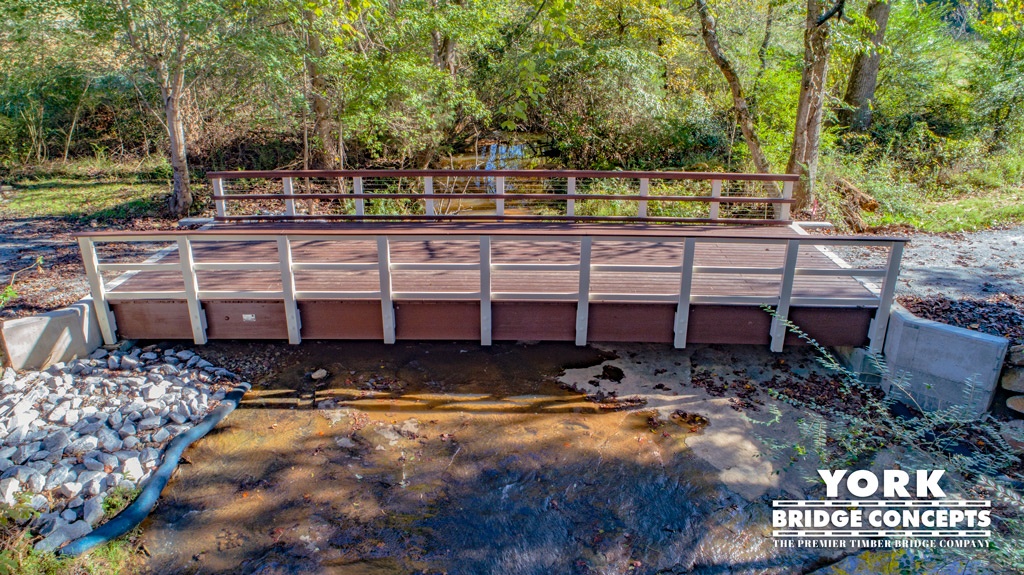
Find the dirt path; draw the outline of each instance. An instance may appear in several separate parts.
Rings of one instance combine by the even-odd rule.
[[[176,221],[161,219],[141,219],[113,222],[104,225],[94,226],[60,218],[12,218],[0,217],[0,281],[4,286],[9,282],[12,273],[32,264],[39,257],[43,258],[41,269],[33,267],[18,274],[15,287],[19,295],[0,311],[0,320],[16,318],[61,308],[71,304],[87,295],[89,291],[75,234],[89,230],[112,229],[132,230],[173,229],[177,227]],[[104,248],[104,253],[113,256],[145,256],[148,252],[140,247],[127,244],[114,244]]]

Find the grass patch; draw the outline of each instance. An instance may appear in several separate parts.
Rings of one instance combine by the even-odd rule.
[[[147,217],[167,217],[166,200],[170,190],[170,168],[165,159],[153,157],[137,162],[114,162],[103,159],[85,159],[68,163],[54,162],[19,167],[2,174],[3,182],[11,186],[11,190],[5,191],[0,205],[5,215],[12,218],[62,218],[82,222],[111,220],[115,221]],[[193,193],[199,194],[201,186],[197,185]]]
[[[141,530],[136,528],[123,537],[107,543],[82,556],[73,558],[63,558],[49,552],[45,553],[35,551],[33,547],[36,540],[27,527],[19,525],[36,514],[24,503],[11,507],[0,503],[0,575],[64,575],[97,574],[125,575],[143,572],[145,554],[139,540]],[[137,496],[138,490],[122,490],[109,507],[106,501],[104,507],[108,514],[115,506],[120,510]]]
[[[129,488],[118,486],[109,492],[103,500],[103,509],[107,518],[111,518],[118,514],[135,500],[142,491],[138,488]]]
[[[164,184],[117,181],[84,181],[62,177],[33,180],[22,180],[15,183],[9,198],[4,204],[4,210],[10,217],[55,217],[82,220],[114,220],[144,217],[158,217],[166,215],[165,201],[169,188]]]
[[[1004,226],[1024,224],[1024,188],[1005,188],[1001,190],[992,190],[979,194],[946,201],[931,201],[923,199],[917,202],[904,202],[893,210],[886,210],[878,214],[865,214],[865,220],[870,225],[908,225],[925,232],[949,232],[974,231]]]

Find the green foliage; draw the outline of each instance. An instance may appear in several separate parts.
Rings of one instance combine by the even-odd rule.
[[[106,517],[110,518],[118,514],[135,500],[141,492],[141,488],[129,488],[117,486],[107,494],[103,501],[103,510]]]

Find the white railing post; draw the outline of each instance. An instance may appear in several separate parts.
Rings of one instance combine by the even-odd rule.
[[[770,349],[774,352],[782,352],[787,328],[784,322],[788,316],[795,277],[795,273],[800,244],[800,240],[789,240],[786,245],[785,260],[780,290],[779,302],[772,320],[770,330],[771,340]]]
[[[501,195],[505,194],[505,178],[500,176],[496,178],[496,194]],[[496,201],[496,214],[500,216],[504,216],[504,199],[499,197]]]
[[[362,177],[353,177],[353,193],[357,195],[363,194],[363,182]],[[365,206],[363,198],[356,198],[355,201],[356,215],[362,216],[365,215]]]
[[[220,178],[214,178],[212,181],[213,196],[217,217],[224,217],[226,214],[225,200],[221,198],[224,196],[223,187],[223,180]]]
[[[576,193],[576,177],[569,177],[567,181],[567,194],[570,196],[574,196]],[[572,199],[567,200],[566,212],[567,216],[575,216],[575,201],[576,200]]]
[[[433,183],[433,178],[427,175],[424,179],[424,193],[431,196],[434,192]],[[426,215],[435,215],[435,207],[433,198],[425,198],[425,211]]]
[[[869,334],[869,352],[876,354],[882,352],[888,323],[891,311],[904,245],[899,242],[891,244],[887,265],[887,269],[880,292],[879,305],[874,318],[871,323]]]
[[[640,178],[640,195],[645,197],[649,195],[649,179],[645,178]],[[638,208],[638,216],[641,218],[646,218],[648,210],[648,202],[645,200],[640,200]]]
[[[382,310],[383,338],[385,344],[394,344],[396,340],[396,331],[395,314],[392,296],[393,292],[392,288],[390,252],[389,240],[387,236],[378,236],[377,240],[378,258],[378,268],[380,284],[380,293]]]
[[[79,237],[79,244],[90,289],[93,300],[94,308],[102,336],[105,344],[112,345],[116,343],[116,324],[109,306],[102,276],[98,268],[98,260],[94,244],[91,238],[85,237]]]
[[[207,343],[206,328],[206,319],[198,297],[198,283],[196,275],[194,257],[190,240],[186,237],[180,237],[177,241],[182,274],[194,343],[201,345]]]
[[[480,315],[481,345],[489,347],[492,343],[492,320],[491,297],[492,290],[491,279],[491,237],[483,235],[479,237],[480,269]]]
[[[292,267],[293,261],[290,243],[288,236],[279,236],[277,241],[282,287],[282,295],[284,303],[288,337],[290,344],[301,344],[301,321],[295,295],[295,281]]]
[[[591,267],[592,240],[591,236],[583,236],[580,241],[579,284],[575,342],[579,346],[584,346],[587,342],[589,315],[589,302]]]
[[[293,185],[293,180],[289,177],[284,177],[282,180],[283,190],[283,194],[285,197],[285,211],[286,215],[293,216],[296,214],[295,207],[295,201],[290,197],[294,194]]]
[[[721,197],[722,181],[720,180],[712,180],[712,186],[711,197],[714,198],[710,201],[709,208],[709,217],[712,219],[719,219],[719,213],[720,203],[717,199]]]
[[[790,219],[790,203],[784,203],[779,205],[779,209],[776,211],[777,219],[784,221]],[[794,186],[793,182],[788,181],[783,183],[782,199],[791,200]]]
[[[674,335],[674,347],[678,349],[686,348],[686,342],[693,274],[696,240],[688,237],[684,242],[684,249],[682,258],[680,288],[679,296],[675,318]]]

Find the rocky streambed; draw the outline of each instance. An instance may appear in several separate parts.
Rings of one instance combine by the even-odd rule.
[[[163,449],[171,439],[192,427],[222,400],[238,376],[209,362],[192,351],[150,346],[109,353],[101,348],[87,358],[54,365],[44,371],[16,372],[8,368],[0,381],[0,500],[10,506],[27,505],[38,512],[31,526],[41,537],[35,549],[51,551],[88,533],[105,519],[104,499],[117,489],[129,494],[144,486],[161,462]]]

